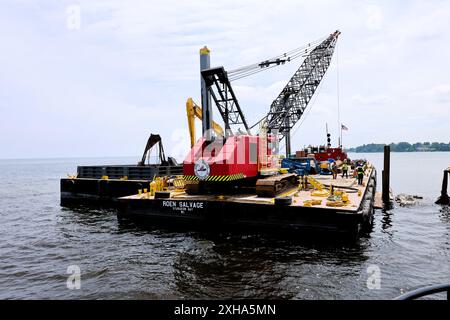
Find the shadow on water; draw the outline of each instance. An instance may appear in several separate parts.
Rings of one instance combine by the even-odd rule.
[[[258,237],[245,237],[237,238],[229,237],[227,242],[222,241],[216,242],[211,241],[205,244],[206,248],[188,250],[178,254],[174,261],[174,276],[177,289],[181,294],[201,298],[207,297],[226,298],[232,297],[239,298],[258,297],[263,298],[294,298],[298,292],[285,283],[293,269],[298,269],[297,277],[301,275],[301,280],[296,284],[303,284],[313,281],[316,275],[304,271],[309,270],[312,265],[317,266],[324,264],[346,265],[351,264],[362,264],[367,259],[364,255],[364,248],[360,246],[349,247],[303,244]]]
[[[174,255],[172,264],[173,272],[173,289],[177,296],[184,298],[222,298],[227,299],[231,297],[237,299],[246,298],[289,299],[294,298],[298,295],[299,287],[315,288],[318,275],[317,269],[322,269],[326,272],[337,267],[345,267],[358,265],[363,265],[368,259],[365,252],[369,244],[365,239],[356,242],[338,238],[305,238],[297,239],[267,235],[236,233],[220,233],[196,232],[182,233],[166,230],[157,229],[147,225],[137,224],[127,220],[122,220],[119,224],[120,232],[135,232],[139,230],[143,232],[160,232],[166,237],[175,236],[179,237],[190,238],[189,245],[182,248]]]
[[[389,208],[388,210],[384,209],[382,210],[381,227],[384,233],[388,234],[389,236],[393,236],[393,220],[392,220],[394,212],[394,208]]]
[[[442,206],[440,210],[440,216],[441,220],[445,223],[450,223],[450,206]]]
[[[79,236],[85,233],[92,235],[94,240],[95,235],[104,234],[108,234],[113,235],[117,233],[117,213],[114,209],[106,208],[96,208],[88,206],[74,206],[72,207],[61,207],[58,217],[57,222],[60,234],[64,237],[72,237]],[[87,239],[85,234],[85,239]]]
[[[60,217],[63,222],[67,222],[79,224],[84,225],[90,225],[108,220],[111,220],[112,216],[115,220],[117,213],[115,209],[107,208],[103,208],[90,206],[86,206],[78,205],[80,206],[61,207],[61,213]]]
[[[294,245],[312,246],[324,248],[331,248],[344,246],[351,247],[357,247],[360,242],[350,235],[339,235],[331,233],[306,233],[302,234],[288,233],[263,233],[240,230],[236,230],[231,232],[217,230],[209,231],[204,229],[200,229],[188,231],[183,227],[178,227],[174,226],[170,227],[155,226],[143,221],[135,221],[124,218],[118,220],[118,230],[123,232],[140,230],[142,232],[160,232],[168,235],[173,234],[184,234],[188,235],[196,240],[202,240],[211,241],[218,244],[226,243],[236,247],[243,245],[265,246],[269,248],[277,248],[287,245]],[[366,231],[360,238],[370,238],[371,230]]]
[[[437,218],[449,227],[449,209],[426,206],[422,207],[402,208],[375,212],[375,226],[357,241],[333,237],[294,238],[260,234],[193,231],[189,232],[179,230],[165,229],[128,220],[118,220],[114,210],[81,207],[61,210],[62,224],[75,225],[85,229],[98,241],[99,233],[106,232],[100,237],[106,241],[115,241],[120,237],[120,246],[116,249],[113,244],[110,249],[120,253],[120,265],[127,271],[122,280],[135,283],[136,295],[152,293],[159,297],[168,294],[174,298],[214,299],[219,298],[229,299],[256,298],[279,299],[326,299],[368,297],[379,297],[377,293],[366,290],[367,266],[375,263],[383,266],[384,277],[383,297],[395,297],[410,279],[393,275],[401,268],[408,268],[408,262],[414,255],[401,255],[398,250],[416,250],[416,246],[427,246],[428,240],[410,236],[410,232],[419,232],[423,226],[410,224],[420,218],[423,223],[435,223]],[[106,252],[102,257],[106,259],[117,259]],[[405,234],[403,224],[411,231]],[[409,274],[416,272],[413,264]],[[427,282],[422,278],[417,285]],[[439,218],[431,213],[440,213]],[[383,248],[383,255],[378,253]]]

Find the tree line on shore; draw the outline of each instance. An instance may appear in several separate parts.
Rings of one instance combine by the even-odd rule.
[[[399,143],[393,143],[389,144],[391,148],[391,152],[441,152],[446,151],[450,152],[450,143],[426,142],[422,143],[418,142],[418,143],[411,144],[407,142],[401,142]],[[376,144],[373,143],[346,149],[346,152],[359,153],[372,153],[383,152],[385,144]]]

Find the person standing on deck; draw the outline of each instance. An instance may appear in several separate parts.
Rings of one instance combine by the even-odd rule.
[[[360,163],[357,168],[358,185],[363,185],[364,169]]]
[[[332,170],[332,175],[334,180],[338,179],[337,178],[338,170],[337,166],[335,162],[333,162],[331,172]]]
[[[342,178],[344,178],[344,175],[348,180],[348,167],[347,160],[345,160],[343,165],[342,168]]]

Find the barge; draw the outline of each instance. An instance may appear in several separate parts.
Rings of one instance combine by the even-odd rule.
[[[328,188],[332,185],[334,190],[345,190],[348,194],[348,201],[345,205],[337,207],[330,206],[326,198],[313,196],[315,191],[308,188],[301,190],[295,188],[277,197],[266,198],[251,194],[221,195],[217,194],[203,195],[190,195],[182,190],[174,190],[153,195],[145,193],[120,198],[120,208],[118,214],[120,220],[125,219],[160,227],[180,229],[196,229],[210,231],[238,231],[271,233],[300,236],[305,235],[332,234],[340,236],[358,237],[363,232],[370,229],[373,220],[374,204],[376,188],[376,169],[372,167],[367,170],[363,181],[363,185],[359,186],[354,178],[339,178],[335,180],[330,176],[311,176],[316,180]],[[314,200],[316,205],[310,205]]]
[[[117,165],[115,166],[79,166],[77,169],[77,175],[60,179],[60,202],[62,206],[91,205],[98,205],[110,207],[114,207],[119,203],[117,198],[137,193],[139,189],[146,188],[155,177],[178,175],[182,175],[183,167],[178,165],[172,166],[150,165],[143,166],[129,165]]]
[[[61,206],[66,206],[89,205],[115,207],[118,203],[118,198],[136,193],[140,189],[146,188],[155,177],[182,175],[183,167],[170,157],[166,159],[160,135],[152,134],[149,138],[144,151],[141,161],[136,165],[114,165],[92,166],[77,166],[77,174],[60,180],[60,202]],[[146,164],[146,160],[151,151],[154,146],[158,146],[159,156],[159,164]]]
[[[348,171],[347,157],[339,144],[339,148],[331,148],[330,134],[326,130],[328,146],[314,151],[310,150],[308,156],[333,170],[333,175],[318,175],[300,165],[283,167],[282,158],[291,159],[291,134],[294,127],[299,121],[328,69],[340,32],[336,31],[315,46],[308,46],[306,51],[302,50],[227,72],[224,67],[210,67],[210,50],[206,46],[200,50],[201,107],[197,106],[189,98],[186,107],[192,148],[180,166],[161,157],[161,165],[153,166],[145,165],[146,155],[151,147],[161,140],[150,137],[141,162],[137,166],[101,167],[79,167],[77,176],[61,180],[61,204],[86,203],[113,203],[119,206],[118,219],[144,220],[155,226],[180,227],[184,229],[228,230],[232,231],[239,230],[299,235],[329,233],[357,236],[372,224],[376,186],[376,169],[358,164],[358,186],[354,177],[336,178],[336,172],[341,164],[344,172]],[[306,57],[304,61],[271,105],[268,114],[254,125],[249,125],[230,82],[254,73],[290,62],[300,53]],[[198,141],[195,136],[194,117],[202,120],[202,136]],[[213,121],[213,104],[217,107],[224,128]],[[280,155],[279,142],[285,140],[286,156]],[[160,155],[164,154],[160,142]]]

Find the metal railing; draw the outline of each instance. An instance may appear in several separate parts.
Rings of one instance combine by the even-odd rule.
[[[80,166],[77,168],[78,178],[84,178],[101,179],[102,176],[107,176],[111,179],[119,179],[125,176],[132,180],[151,180],[155,176],[183,175],[183,166],[172,166],[150,165],[143,166],[127,165],[117,165],[115,166]]]
[[[450,301],[450,284],[445,284],[441,285],[437,285],[429,286],[421,288],[415,290],[402,295],[394,299],[397,300],[414,300],[423,297],[428,296],[439,293],[443,293],[446,292],[447,294],[447,301]]]

